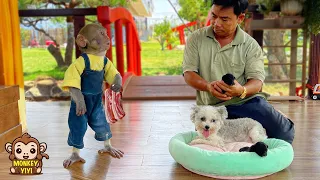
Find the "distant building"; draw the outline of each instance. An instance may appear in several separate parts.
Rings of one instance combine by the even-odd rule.
[[[150,30],[150,28],[148,24],[148,18],[151,17],[154,10],[154,4],[153,0],[138,0],[134,2],[129,3],[128,9],[132,14],[134,17],[134,18],[140,39],[140,40],[147,41],[150,35],[151,36],[152,34],[152,30]]]

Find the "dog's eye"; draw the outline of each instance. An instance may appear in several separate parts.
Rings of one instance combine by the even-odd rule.
[[[214,118],[213,120],[212,118],[212,122],[215,122]]]
[[[201,121],[205,121],[206,120],[205,117],[201,117]]]

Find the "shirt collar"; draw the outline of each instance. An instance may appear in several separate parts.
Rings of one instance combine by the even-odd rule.
[[[237,25],[237,27],[236,32],[237,30],[235,37],[232,42],[231,45],[237,45],[245,42],[245,32],[241,29],[239,25]],[[206,28],[206,34],[205,32],[206,37],[213,39],[215,39],[215,37],[213,31],[212,26],[208,26],[207,30]]]

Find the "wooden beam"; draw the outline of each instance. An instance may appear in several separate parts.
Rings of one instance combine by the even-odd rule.
[[[294,47],[292,46],[288,46],[282,45],[284,46],[263,46],[263,48],[285,48]],[[296,45],[298,46],[294,46],[297,47],[304,47],[300,45]]]
[[[302,68],[302,93],[303,97],[305,96],[306,80],[306,69],[307,53],[307,33],[305,30],[303,33],[303,53]]]
[[[97,9],[95,8],[76,8],[74,9],[41,9],[23,10],[19,10],[19,16],[22,17],[36,17],[53,16],[80,16],[93,15],[97,15]]]
[[[288,83],[292,82],[290,83],[294,82],[293,83],[297,82],[301,82],[301,80],[295,79],[283,79],[285,80],[277,79],[267,79],[263,82],[270,83]]]
[[[302,98],[298,96],[270,96],[268,99],[268,101],[304,101],[304,98]]]
[[[301,65],[304,63],[264,63],[264,65]]]
[[[285,16],[283,17],[278,18],[274,19],[269,19],[259,20],[253,19],[251,22],[251,30],[257,30],[274,29],[297,29],[302,28],[302,25],[305,19],[299,16]]]

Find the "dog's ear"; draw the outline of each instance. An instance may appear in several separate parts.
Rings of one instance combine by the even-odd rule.
[[[218,108],[217,106],[217,110],[221,115],[223,120],[226,119],[227,119],[228,115],[228,114],[227,110],[225,106],[219,106]]]
[[[196,105],[193,105],[191,108],[192,112],[191,113],[190,118],[193,123],[195,122],[195,116],[199,111],[200,107]]]

